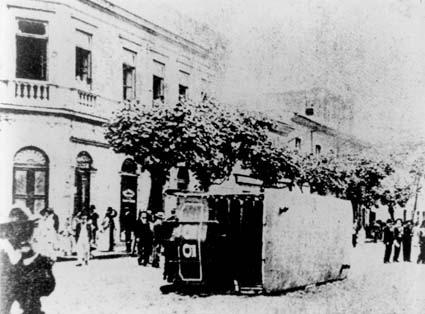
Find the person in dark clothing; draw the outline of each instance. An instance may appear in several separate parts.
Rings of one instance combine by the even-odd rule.
[[[418,256],[417,261],[418,265],[420,263],[424,264],[425,262],[425,219],[421,224],[418,230],[418,236],[419,246],[420,252]]]
[[[401,248],[403,232],[402,223],[401,219],[397,219],[394,228],[394,249],[393,262],[399,262],[399,260],[398,260]]]
[[[147,212],[144,211],[140,213],[139,218],[136,223],[135,233],[138,241],[138,261],[139,265],[147,265],[152,251],[153,238],[153,234],[148,220]]]
[[[402,239],[403,251],[403,260],[406,262],[411,262],[411,245],[413,233],[413,230],[411,221],[406,221],[403,228],[403,235]]]
[[[384,263],[389,263],[391,255],[394,238],[394,234],[392,228],[392,220],[390,219],[386,221],[388,222],[387,223],[383,230],[383,242],[385,245]]]
[[[121,212],[120,217],[120,227],[121,232],[124,232],[126,245],[126,252],[129,253],[131,252],[132,237],[133,231],[134,233],[135,218],[130,208],[128,207],[124,207]]]
[[[171,214],[163,223],[161,233],[162,240],[162,244],[164,248],[164,262],[163,279],[169,281],[167,282],[172,282],[176,279],[177,269],[176,270],[177,264],[174,262],[178,259],[178,255],[174,241],[173,232],[178,225],[178,221],[175,210],[172,210]]]
[[[96,209],[95,205],[91,205],[89,209],[88,221],[89,220],[91,224],[91,231],[89,235],[90,237],[90,241],[94,244],[96,244],[96,238],[98,229],[98,222],[99,216],[97,212],[96,213]]]
[[[15,286],[16,292],[15,290],[16,299],[20,305],[23,311],[23,314],[37,314],[45,313],[41,311],[41,306],[40,297],[50,295],[53,291],[55,287],[55,280],[52,271],[52,261],[47,257],[29,251],[26,255],[23,254],[22,258],[15,267]]]
[[[1,296],[0,303],[0,307],[1,313],[9,313],[13,302],[17,301],[20,305],[23,314],[42,314],[40,298],[51,294],[55,287],[56,283],[52,271],[53,261],[47,257],[39,254],[32,249],[31,243],[34,230],[36,224],[34,219],[29,211],[19,208],[13,208],[10,213],[8,222],[2,221],[0,225],[1,234],[0,238],[0,252],[2,264],[0,268],[1,274],[0,292]]]
[[[161,212],[155,214],[155,220],[153,223],[153,247],[152,262],[152,266],[158,268],[160,263],[160,256],[162,244],[162,225],[164,217],[164,214]]]
[[[114,249],[115,244],[114,237],[115,227],[115,223],[114,219],[117,215],[117,211],[112,208],[113,207],[108,207],[105,216],[104,220],[102,224],[104,230],[109,229],[109,251],[113,251]]]

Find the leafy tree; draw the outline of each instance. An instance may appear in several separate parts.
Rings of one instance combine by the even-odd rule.
[[[241,111],[232,111],[219,104],[210,100],[198,103],[187,101],[172,105],[163,104],[158,106],[148,107],[137,107],[129,104],[120,111],[107,126],[106,138],[111,145],[115,152],[132,156],[137,163],[141,165],[142,169],[150,172],[152,182],[148,208],[155,212],[162,209],[162,190],[169,176],[170,170],[182,163],[191,171],[198,180],[201,189],[207,190],[211,184],[227,179],[231,173],[236,162],[250,155],[251,148],[267,140],[267,132],[272,126],[272,122],[260,114],[256,115],[252,113]]]
[[[394,170],[389,163],[358,155],[348,155],[338,156],[331,152],[330,154],[318,155],[308,154],[300,157],[298,162],[299,174],[297,178],[297,185],[301,187],[307,184],[309,186],[312,193],[317,193],[321,195],[333,195],[337,197],[349,200],[352,204],[354,217],[358,217],[361,205],[369,208],[377,205],[382,198],[382,180],[392,174]]]

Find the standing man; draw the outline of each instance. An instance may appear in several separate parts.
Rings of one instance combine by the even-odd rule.
[[[135,235],[138,240],[138,264],[146,266],[149,262],[149,258],[152,252],[153,234],[148,220],[148,216],[146,211],[141,211],[139,217],[136,223],[135,231]]]
[[[396,222],[394,229],[394,251],[393,262],[399,262],[399,260],[398,260],[401,248],[403,232],[402,223],[401,219],[397,219]]]
[[[386,225],[383,230],[383,242],[385,245],[384,263],[389,263],[391,255],[393,242],[394,240],[394,236],[392,228],[392,220],[388,218]]]
[[[411,262],[411,247],[413,232],[412,222],[409,220],[405,222],[403,230],[402,242],[403,244],[403,260],[406,262]]]
[[[153,235],[153,243],[152,266],[158,268],[159,268],[160,257],[162,242],[162,225],[164,217],[164,214],[161,212],[159,212],[155,214],[155,220],[152,227]]]
[[[124,233],[126,245],[126,251],[127,253],[131,253],[132,236],[134,229],[135,220],[132,213],[131,209],[129,207],[125,206],[120,215],[120,233]]]
[[[91,223],[91,231],[89,237],[90,235],[90,241],[94,244],[96,244],[96,238],[98,227],[98,222],[99,216],[97,212],[96,213],[96,209],[95,205],[90,205],[89,212],[89,220]]]

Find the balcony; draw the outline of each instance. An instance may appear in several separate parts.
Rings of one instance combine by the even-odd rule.
[[[4,79],[0,81],[0,108],[7,106],[15,109],[43,111],[53,112],[69,114],[101,120],[106,120],[111,118],[114,111],[119,110],[121,103],[117,101],[111,100],[94,93],[76,88],[61,86],[44,81],[20,79]]]

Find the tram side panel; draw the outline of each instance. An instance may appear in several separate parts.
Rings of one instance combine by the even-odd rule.
[[[278,190],[271,189],[265,191],[264,206],[263,254],[264,261],[263,266],[263,287],[266,292],[271,293],[323,282],[335,279],[342,279],[346,272],[341,272],[343,265],[349,264],[352,217],[351,203],[331,197],[324,197],[296,191]]]

